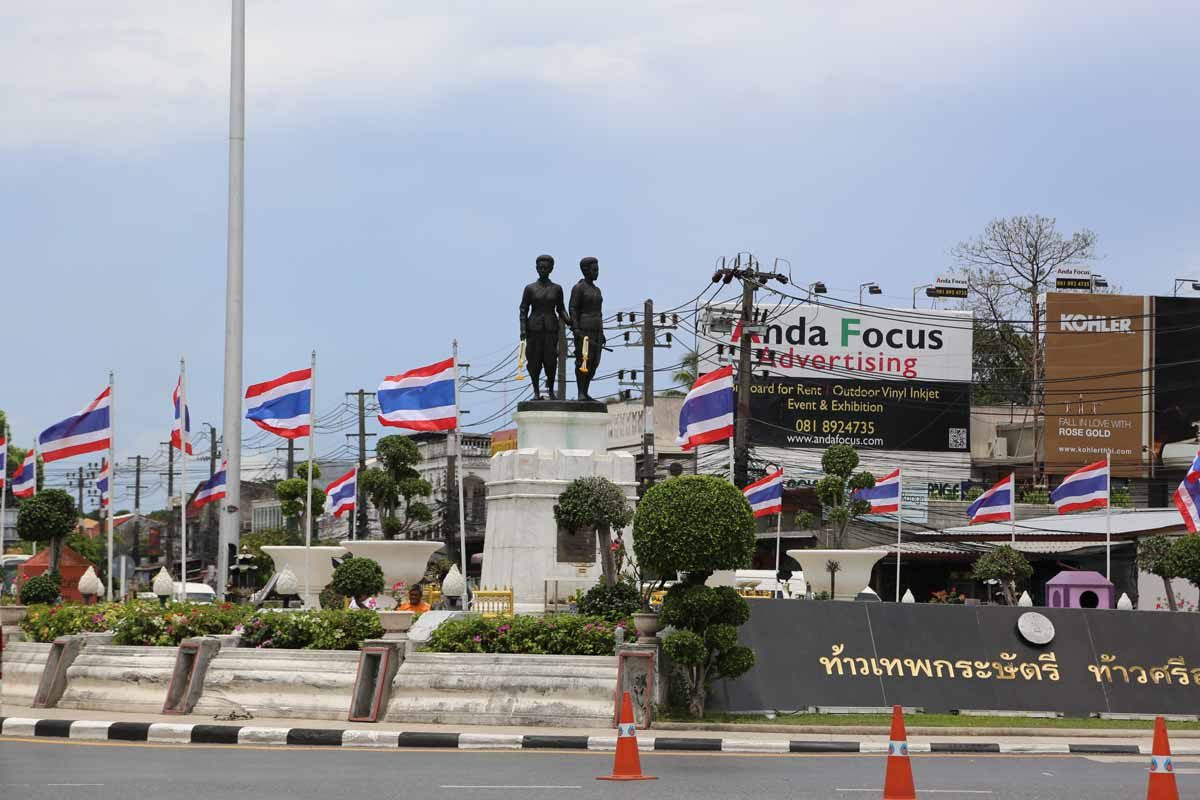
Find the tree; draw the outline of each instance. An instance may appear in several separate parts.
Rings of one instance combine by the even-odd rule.
[[[675,677],[681,678],[688,696],[688,711],[695,716],[703,715],[709,684],[714,678],[739,676],[754,666],[754,651],[737,643],[737,627],[749,618],[749,605],[730,587],[705,587],[706,580],[717,570],[737,569],[749,565],[755,543],[754,516],[744,495],[728,481],[714,476],[680,476],[652,486],[644,495],[635,514],[633,525],[634,549],[640,569],[654,571],[660,579],[680,572],[682,580],[668,591],[661,610],[661,622],[676,629],[664,638],[664,649],[679,667]]]
[[[970,303],[978,319],[995,328],[995,337],[985,337],[983,344],[991,349],[981,350],[978,342],[975,348],[976,364],[998,361],[1002,363],[1028,365],[1024,375],[1011,375],[1010,382],[1015,385],[1040,386],[1042,373],[1041,354],[1041,333],[1042,323],[1039,296],[1050,287],[1050,280],[1060,267],[1083,265],[1095,258],[1096,235],[1086,228],[1066,238],[1057,231],[1055,218],[1036,215],[1025,215],[991,220],[980,237],[959,243],[950,251],[970,289]],[[1037,460],[1039,432],[1035,425],[1034,457],[1035,474],[1039,480],[1041,467]],[[1028,336],[1028,362],[1024,361],[1023,346],[1019,332]],[[1038,412],[1042,402],[1040,389],[1030,397]]]
[[[870,503],[853,497],[853,491],[874,486],[874,477],[868,472],[853,472],[859,466],[859,456],[852,446],[840,444],[830,445],[822,457],[822,465],[825,475],[816,485],[816,494],[822,505],[824,516],[833,526],[834,531],[831,544],[834,549],[844,549],[846,529],[850,520],[870,510]]]
[[[676,371],[672,376],[674,383],[684,391],[674,389],[666,394],[678,396],[683,394],[692,387],[698,378],[699,370],[699,355],[697,351],[691,349],[683,355]]]
[[[1009,321],[992,321],[975,317],[973,324],[973,369],[972,402],[977,405],[1015,404],[1028,405],[1032,399],[1032,385],[1030,367],[1032,360],[1032,339],[1028,334]]]
[[[1172,538],[1165,536],[1159,535],[1141,539],[1138,543],[1137,550],[1137,562],[1140,569],[1150,574],[1156,575],[1162,579],[1165,593],[1170,611],[1177,611],[1177,603],[1170,579],[1181,576],[1173,573],[1170,555],[1172,547]]]
[[[63,540],[75,530],[77,521],[75,504],[69,493],[60,489],[48,489],[33,496],[22,503],[18,512],[17,529],[19,537],[27,541],[48,542],[50,549],[50,562],[48,572],[58,574]]]
[[[360,476],[364,493],[379,512],[384,536],[389,539],[402,537],[418,525],[429,523],[433,518],[432,511],[427,504],[417,499],[431,495],[432,488],[429,482],[421,478],[414,466],[422,461],[419,450],[408,437],[393,435],[380,438],[376,446],[377,459],[382,466],[366,470]]]
[[[1165,569],[1174,576],[1185,579],[1200,588],[1200,535],[1189,534],[1175,539],[1172,543],[1166,559]]]
[[[385,584],[383,573],[379,564],[371,558],[348,558],[335,568],[329,585],[337,594],[347,597],[352,597],[361,606],[371,597],[383,591]]]
[[[291,527],[296,528],[295,522],[304,518],[305,510],[304,498],[307,488],[308,462],[297,465],[296,470],[298,477],[284,480],[277,483],[275,489],[277,497],[280,502],[281,512]],[[326,498],[325,491],[314,485],[311,494],[311,508],[312,536],[316,537],[317,521],[323,511]],[[319,466],[313,463],[313,480],[318,479],[321,474]]]
[[[554,511],[557,523],[573,535],[582,530],[595,533],[601,555],[602,581],[605,586],[613,586],[616,581],[616,563],[612,531],[624,529],[633,520],[633,513],[622,489],[605,477],[587,477],[573,480],[560,495]]]
[[[980,556],[973,565],[973,578],[982,581],[998,580],[1005,595],[1006,605],[1015,606],[1015,584],[1026,580],[1033,575],[1033,568],[1024,556],[1009,545],[1001,545],[990,552]]]

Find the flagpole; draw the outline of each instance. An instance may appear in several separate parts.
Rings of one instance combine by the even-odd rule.
[[[901,577],[901,566],[900,562],[901,556],[902,526],[903,502],[903,477],[902,468],[898,468],[898,496],[897,519],[897,542],[896,565],[896,587],[895,594],[897,603],[900,602],[901,593],[900,589]]]
[[[1016,512],[1015,508],[1016,502],[1016,493],[1015,472],[1010,473],[1010,541],[1015,546],[1015,522]]]
[[[311,562],[312,504],[313,458],[315,419],[315,383],[316,351],[313,349],[311,357],[310,380],[310,401],[307,473],[306,477],[307,483],[305,499],[305,570],[304,597],[305,607],[310,602]]]
[[[1106,520],[1106,567],[1105,578],[1111,581],[1111,482],[1112,478],[1111,473],[1111,452],[1106,452],[1106,512],[1105,516]]]
[[[458,344],[456,338],[452,343],[452,351],[454,366],[455,429],[457,468],[456,477],[458,485],[458,506],[461,570],[465,586],[467,579],[467,552],[465,534],[465,505],[464,486],[465,462],[462,446],[461,419],[461,411],[459,405],[459,371]],[[463,611],[467,608],[467,594],[463,596]]]
[[[0,427],[0,439],[4,439],[3,462],[3,471],[0,475],[0,541],[2,541],[6,519],[6,500],[7,494],[10,489],[10,484],[7,467],[9,450],[6,430]],[[35,484],[36,482],[36,461],[35,463]]]
[[[110,473],[109,480],[110,500],[108,505],[107,526],[107,543],[106,597],[109,602],[113,601],[113,574],[114,524],[115,466],[116,462],[115,451],[115,383],[114,373],[110,370],[109,381],[109,392],[110,438],[109,455]],[[36,491],[36,455],[34,465],[34,483]]]
[[[735,472],[735,441],[733,437],[730,437],[729,442],[729,479],[736,487]]]
[[[181,533],[180,548],[181,569],[180,576],[180,602],[186,602],[187,596],[186,582],[187,554],[187,523],[186,510],[187,460],[188,436],[185,366],[185,360],[181,357],[180,362],[179,387],[179,407],[178,411],[179,423],[181,469],[180,478],[180,529]]]
[[[777,515],[776,544],[775,563],[776,581],[777,589],[782,593],[782,582],[779,575],[781,566],[781,531],[783,514],[782,503],[782,495],[781,493],[780,504],[780,510]]]

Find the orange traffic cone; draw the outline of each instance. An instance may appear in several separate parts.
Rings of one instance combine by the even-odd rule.
[[[1147,796],[1148,800],[1179,800],[1179,796],[1171,753],[1164,718],[1160,716],[1155,719],[1154,735]]]
[[[893,709],[893,716],[890,731],[883,800],[915,800],[916,796],[909,755],[909,751],[901,706],[895,705]]]
[[[627,691],[623,693],[613,771],[611,775],[598,777],[599,780],[625,781],[646,780],[656,780],[655,776],[644,776],[641,771],[639,753],[630,695]]]

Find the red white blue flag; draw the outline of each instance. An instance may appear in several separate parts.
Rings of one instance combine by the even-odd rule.
[[[223,461],[220,467],[211,478],[200,484],[192,504],[195,508],[199,508],[209,503],[217,501],[226,496],[226,484],[227,462]]]
[[[701,376],[684,399],[680,412],[679,433],[676,441],[685,451],[700,445],[731,439],[734,434],[734,412],[733,367],[729,365]]]
[[[742,490],[751,506],[755,517],[782,513],[783,469],[781,468],[748,485]]]
[[[1010,474],[986,491],[970,505],[967,511],[970,525],[992,522],[1014,521],[1015,484],[1014,476]]]
[[[869,514],[876,514],[899,513],[901,503],[901,470],[898,468],[892,472],[877,480],[873,488],[857,489],[852,493],[853,498],[869,502],[871,506]]]
[[[345,512],[354,512],[356,501],[356,489],[357,467],[326,486],[326,492],[330,509],[336,518],[340,518]]]
[[[78,413],[42,431],[39,437],[39,448],[43,461],[47,463],[83,454],[111,449],[111,387],[108,387],[93,401]]]
[[[36,449],[32,447],[27,453],[20,466],[13,476],[12,481],[12,492],[15,497],[32,497],[36,492],[37,454]]]
[[[287,439],[293,439],[309,436],[311,429],[312,372],[311,367],[285,374],[279,378],[250,386],[245,394],[247,405],[246,418],[261,428]]]
[[[385,378],[378,388],[377,397],[380,407],[379,422],[385,426],[424,431],[454,430],[457,425],[457,409],[455,391],[455,360],[451,358],[440,362]]]
[[[183,408],[183,429],[181,433],[181,398],[183,387],[183,378],[181,374],[173,393],[174,420],[171,435],[171,446],[177,449],[183,449],[183,445],[186,441],[186,454],[193,455],[193,448],[190,440],[190,409]]]
[[[110,469],[108,461],[104,460],[100,471],[96,480],[96,487],[100,494],[100,506],[103,508],[108,506],[110,502]]]
[[[1200,453],[1199,451],[1183,481],[1177,489],[1174,498],[1174,502],[1182,517],[1188,531],[1192,533],[1200,532]]]
[[[1105,508],[1109,506],[1110,472],[1108,462],[1104,460],[1093,463],[1079,469],[1067,476],[1057,488],[1052,491],[1050,496],[1059,514],[1089,509]]]

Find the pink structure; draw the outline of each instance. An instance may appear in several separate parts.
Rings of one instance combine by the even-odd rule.
[[[1115,604],[1115,586],[1100,573],[1093,571],[1063,571],[1046,583],[1047,606],[1054,608],[1097,608],[1112,609]]]

